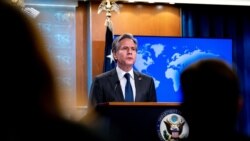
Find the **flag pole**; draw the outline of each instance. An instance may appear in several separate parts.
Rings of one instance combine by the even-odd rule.
[[[105,24],[104,24],[106,27],[105,46],[104,57],[103,72],[109,71],[115,67],[115,62],[113,58],[112,50],[113,34],[113,27],[111,19],[111,13],[112,11],[119,12],[119,7],[115,2],[115,0],[103,0],[99,6],[98,9],[98,13],[99,15],[102,11],[106,11],[106,17]]]

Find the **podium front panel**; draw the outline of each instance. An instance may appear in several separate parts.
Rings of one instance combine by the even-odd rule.
[[[178,103],[165,103],[143,102],[131,102],[133,103],[127,102],[113,102],[109,103],[101,104],[96,107],[97,112],[101,114],[101,116],[107,121],[105,121],[107,125],[105,131],[111,136],[115,137],[117,140],[122,141],[160,141],[164,139],[161,139],[159,131],[161,119],[165,116],[170,113],[174,113],[181,114],[180,107]]]

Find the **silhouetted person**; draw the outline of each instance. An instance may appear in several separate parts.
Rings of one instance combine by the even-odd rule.
[[[50,59],[45,49],[45,43],[39,32],[33,19],[27,16],[19,9],[0,0],[0,20],[1,36],[0,40],[1,46],[1,102],[4,106],[1,106],[1,119],[2,123],[1,126],[2,130],[1,136],[3,140],[18,141],[57,140],[75,140],[83,141],[85,140],[96,141],[103,140],[92,131],[82,125],[66,119],[62,116],[59,102],[59,97],[60,93],[58,93],[57,84],[54,76],[55,72],[53,64]]]
[[[199,140],[215,140],[213,141],[222,140],[235,140],[239,141],[244,140],[250,140],[245,136],[237,133],[236,128],[236,124],[238,115],[242,102],[240,95],[239,81],[236,74],[233,69],[224,62],[219,60],[212,59],[208,59],[199,61],[193,64],[184,70],[181,75],[181,85],[183,93],[183,98],[182,109],[183,115],[187,122],[189,126],[189,136],[188,140],[194,141]]]

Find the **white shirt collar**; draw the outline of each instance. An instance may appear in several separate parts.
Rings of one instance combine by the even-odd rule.
[[[118,76],[119,80],[124,77],[125,73],[129,73],[132,79],[134,79],[133,67],[129,72],[126,72],[121,69],[117,66],[116,69]]]

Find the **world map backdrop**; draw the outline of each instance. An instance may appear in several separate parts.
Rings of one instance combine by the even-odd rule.
[[[223,38],[218,39],[212,38],[190,38],[174,37],[152,36],[135,36],[138,41],[138,49],[136,62],[133,68],[138,71],[149,75],[153,77],[154,79],[157,95],[157,102],[182,102],[182,95],[180,87],[180,73],[189,65],[199,60],[207,58],[215,58],[223,60],[231,66],[233,65],[232,48],[232,40]]]

